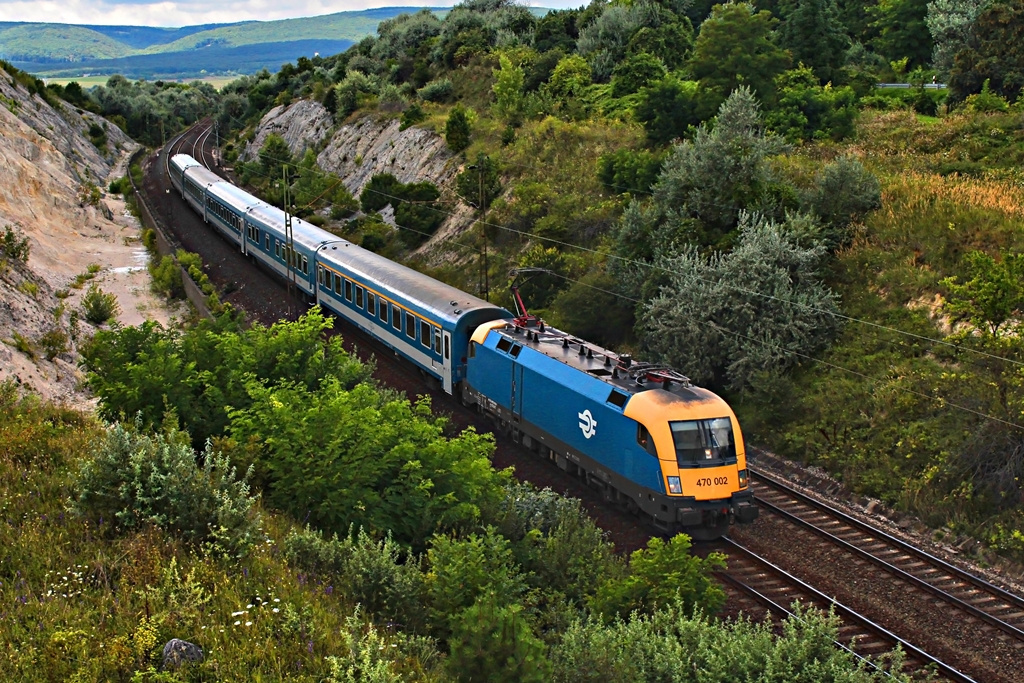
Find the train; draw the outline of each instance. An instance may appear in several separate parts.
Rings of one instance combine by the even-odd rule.
[[[732,523],[751,523],[759,515],[749,483],[744,440],[737,418],[727,402],[668,367],[634,360],[555,328],[527,312],[515,290],[516,313],[411,269],[295,217],[229,183],[186,154],[175,154],[166,165],[172,185],[191,208],[244,255],[294,285],[311,305],[319,305],[384,345],[462,403],[489,416],[517,442],[591,485],[608,501],[634,513],[665,534],[686,533],[696,540],[712,540],[725,534]]]

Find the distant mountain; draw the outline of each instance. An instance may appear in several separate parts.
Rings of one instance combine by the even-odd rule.
[[[374,34],[380,21],[405,13],[420,11],[421,7],[388,7],[277,21],[202,25],[179,28],[164,28],[121,26],[94,26],[44,23],[0,22],[0,57],[18,68],[41,77],[120,74],[130,78],[186,78],[204,75],[253,73],[265,68],[276,71],[284,62],[294,62],[299,56],[328,55],[342,51],[365,36]],[[449,8],[427,8],[442,16],[448,12]]]

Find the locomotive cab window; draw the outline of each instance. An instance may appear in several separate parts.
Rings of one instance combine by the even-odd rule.
[[[644,447],[647,452],[652,455],[657,455],[656,449],[653,438],[645,426],[641,424],[638,424],[637,437],[637,442]]]
[[[686,466],[717,465],[736,462],[736,453],[730,417],[713,419],[669,422],[671,428],[678,464],[682,467]]]

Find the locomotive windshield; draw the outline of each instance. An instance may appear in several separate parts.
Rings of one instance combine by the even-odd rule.
[[[679,467],[707,465],[717,465],[736,462],[736,452],[730,417],[701,420],[670,422]]]

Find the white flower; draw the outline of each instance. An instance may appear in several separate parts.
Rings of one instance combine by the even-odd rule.
[[[249,621],[248,620],[245,624],[246,627],[251,626],[253,622]]]
[[[233,625],[236,626],[240,625],[241,622],[239,620],[235,620]]]

